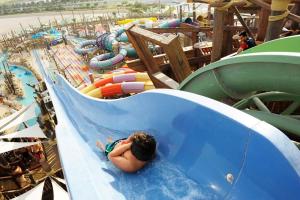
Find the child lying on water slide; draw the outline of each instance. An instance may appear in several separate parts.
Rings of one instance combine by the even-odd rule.
[[[135,172],[143,167],[155,157],[156,147],[156,142],[153,136],[147,134],[143,132],[137,132],[127,138],[121,139],[109,143],[104,146],[100,141],[97,141],[96,144],[106,155],[111,162],[117,167],[122,170],[126,172]]]

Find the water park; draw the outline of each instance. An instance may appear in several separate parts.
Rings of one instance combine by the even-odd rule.
[[[18,34],[12,32],[11,37],[3,36],[0,42],[0,144],[0,200],[13,199],[79,199],[167,199],[205,199],[299,199],[300,193],[300,1],[295,0],[188,0],[175,6],[177,11],[169,16],[105,17],[79,22],[72,21],[48,26],[42,25],[29,31],[24,30]]]

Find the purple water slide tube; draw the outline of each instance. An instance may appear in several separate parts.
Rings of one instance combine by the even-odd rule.
[[[90,64],[91,67],[95,69],[110,69],[117,64],[123,61],[126,55],[127,55],[127,51],[125,49],[121,49],[119,53],[120,54],[115,55],[114,53],[110,53],[102,54],[91,59]]]
[[[145,83],[143,82],[123,82],[121,85],[122,89],[124,94],[135,93],[139,93],[144,91],[144,87]]]
[[[136,75],[134,74],[123,74],[119,75],[113,77],[113,82],[115,83],[128,82],[132,82],[136,81]]]

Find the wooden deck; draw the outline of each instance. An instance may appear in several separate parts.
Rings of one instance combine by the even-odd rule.
[[[70,45],[69,45],[60,44],[53,47],[51,47],[51,53],[60,69],[68,80],[69,80],[72,85],[76,87],[85,82],[89,82],[88,73],[89,72],[81,70],[86,66],[86,65],[80,55],[77,55],[74,51],[72,46]]]

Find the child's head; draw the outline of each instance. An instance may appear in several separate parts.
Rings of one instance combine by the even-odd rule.
[[[156,142],[153,136],[147,134],[143,132],[136,132],[132,137],[132,141],[131,150],[132,154],[139,160],[144,161],[148,161],[152,160],[155,156],[156,148]]]
[[[246,31],[242,31],[240,34],[239,32],[240,40],[245,41],[246,40],[248,36]]]

